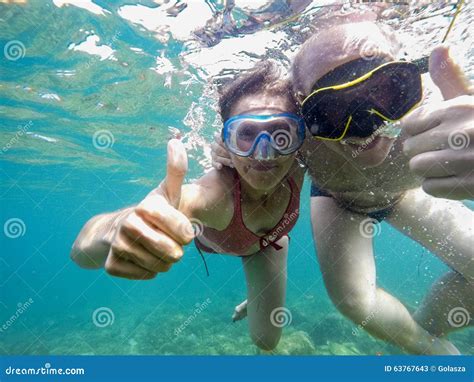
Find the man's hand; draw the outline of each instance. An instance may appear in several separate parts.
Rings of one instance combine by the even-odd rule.
[[[186,152],[181,142],[177,140],[171,140],[168,144],[167,171],[165,180],[145,197],[136,208],[130,210],[118,219],[105,265],[106,271],[112,275],[132,279],[152,279],[159,273],[168,271],[174,263],[180,260],[183,254],[183,246],[191,242],[194,236],[193,227],[188,218],[178,210],[181,196],[181,189],[188,166]]]
[[[211,147],[212,163],[213,167],[219,170],[224,166],[233,167],[232,160],[230,155],[222,140],[221,135],[217,132],[214,136],[215,140],[212,144]]]
[[[410,170],[424,178],[422,187],[424,191],[434,196],[452,199],[474,199],[474,98],[467,79],[458,65],[454,63],[447,48],[443,46],[435,49],[432,53],[430,59],[430,75],[434,82],[439,88],[445,101],[420,107],[402,121],[404,131],[410,136],[404,143],[404,152],[410,159]]]

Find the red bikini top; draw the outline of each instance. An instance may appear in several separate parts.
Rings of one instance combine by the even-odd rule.
[[[247,228],[244,223],[242,215],[241,200],[241,185],[240,178],[235,171],[234,182],[234,191],[233,195],[234,203],[234,214],[229,225],[221,231],[205,226],[201,234],[205,239],[213,244],[213,248],[209,248],[196,238],[196,246],[206,252],[213,253],[226,253],[238,255],[246,255],[249,248],[257,242],[260,242],[260,251],[269,246],[272,246],[277,249],[282,249],[276,242],[282,237],[288,234],[295,225],[299,215],[300,192],[296,183],[291,177],[287,178],[291,193],[289,202],[284,214],[277,224],[263,236],[258,236]]]

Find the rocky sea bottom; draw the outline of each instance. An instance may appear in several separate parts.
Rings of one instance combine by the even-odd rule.
[[[20,317],[0,338],[0,350],[2,354],[55,355],[251,355],[261,354],[250,340],[246,319],[233,323],[231,319],[232,309],[221,304],[213,304],[204,310],[192,305],[188,313],[165,306],[158,309],[144,311],[130,310],[130,307],[114,308],[112,316],[107,316],[105,312],[101,317],[91,317],[91,310],[86,306],[78,313],[44,315],[40,321],[32,322],[38,318],[30,317]],[[328,305],[322,309],[306,304],[302,306],[290,307],[291,316],[284,329],[282,338],[274,353],[278,355],[385,355],[404,354],[396,347],[371,337]],[[451,334],[450,338],[463,354],[473,354],[474,331],[471,327]]]

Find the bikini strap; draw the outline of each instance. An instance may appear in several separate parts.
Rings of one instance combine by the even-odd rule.
[[[244,223],[243,218],[241,194],[241,182],[238,173],[234,169],[234,188],[233,192],[234,208],[234,212],[233,217],[229,226],[235,226],[235,224],[238,224],[237,229],[242,229],[248,232],[248,230]]]
[[[293,199],[293,194],[295,191],[297,196],[299,199],[299,191],[300,191],[298,186],[293,177],[288,177],[288,182],[290,185],[291,190],[291,194],[290,197],[292,201]]]
[[[207,263],[200,247],[197,243],[197,239],[195,239],[195,247],[196,247],[203,262],[205,267],[206,273],[208,277],[210,276],[208,268]]]

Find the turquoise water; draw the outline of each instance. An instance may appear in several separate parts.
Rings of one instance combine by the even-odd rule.
[[[133,5],[126,1],[95,1],[97,8],[59,7],[62,2],[34,1],[22,6],[0,5],[0,41],[3,48],[13,41],[15,50],[4,50],[0,68],[1,224],[5,228],[0,237],[0,354],[255,354],[245,320],[232,324],[233,307],[245,298],[245,282],[239,258],[213,255],[206,256],[210,274],[209,278],[194,246],[187,247],[184,258],[171,271],[147,282],[136,282],[110,277],[102,271],[82,271],[69,258],[70,247],[81,227],[91,216],[137,203],[163,178],[166,143],[171,136],[182,135],[190,156],[189,181],[197,177],[209,163],[209,142],[219,125],[215,111],[215,88],[209,83],[213,76],[224,77],[221,68],[247,67],[263,56],[288,59],[301,41],[304,24],[326,14],[325,7],[303,12],[301,25],[280,24],[287,14],[273,15],[261,30],[215,37],[212,44],[186,31],[191,21],[212,19],[213,12],[223,11],[223,2],[188,2],[187,9],[169,8],[178,16],[167,16],[168,28],[134,16],[138,8],[156,20],[159,12],[175,2],[159,6],[147,0]],[[287,307],[293,316],[276,351],[281,354],[401,354],[399,349],[366,335],[334,308],[325,291],[312,243],[309,216],[309,180],[305,180],[300,218],[293,232],[289,258]],[[429,252],[383,223],[375,242],[378,284],[415,310],[433,281],[448,269]],[[467,25],[464,13],[452,34],[466,70],[472,70],[470,63],[472,47],[463,38]],[[432,22],[422,38],[425,42],[447,25],[453,6],[438,8],[439,17],[420,19],[419,23]],[[455,332],[451,337],[462,353],[473,354],[474,330]],[[235,7],[236,26],[244,25],[246,14],[256,10]],[[256,36],[261,43],[241,49],[240,43]],[[412,24],[400,22],[408,35],[418,30]],[[421,8],[416,15],[432,14],[432,9]],[[416,54],[420,44],[408,47]],[[6,235],[7,221],[12,228]],[[229,52],[231,46],[242,50]],[[81,43],[92,41],[88,48]]]

